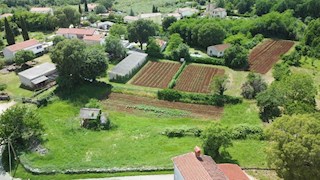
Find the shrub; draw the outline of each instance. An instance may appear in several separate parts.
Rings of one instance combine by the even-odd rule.
[[[178,101],[180,100],[182,96],[177,90],[169,89],[166,89],[158,91],[157,96],[159,97],[157,98],[161,100],[174,101]]]
[[[206,57],[192,57],[192,61],[196,63],[208,64],[217,65],[225,65],[224,59],[220,58]]]
[[[246,139],[248,138],[257,139],[261,140],[264,139],[264,133],[262,128],[258,126],[254,126],[245,124],[239,124],[233,128],[231,132],[233,140],[234,139]]]
[[[32,51],[28,50],[22,50],[18,52],[15,55],[15,63],[18,64],[22,64],[35,58],[36,57],[34,53]]]
[[[267,89],[267,85],[265,81],[262,79],[261,75],[252,73],[249,73],[247,77],[247,81],[242,85],[241,90],[242,88],[242,93],[241,93],[244,98],[248,99],[252,99],[256,97],[257,95],[258,94],[266,90]]]
[[[89,102],[84,106],[87,108],[101,108],[101,106],[100,102],[96,99],[90,99]]]
[[[192,128],[188,129],[167,129],[161,134],[165,135],[170,138],[177,137],[191,136],[200,137],[202,132],[202,130],[197,128]]]
[[[0,85],[0,91],[2,91],[6,89],[7,87],[7,85],[2,83]]]

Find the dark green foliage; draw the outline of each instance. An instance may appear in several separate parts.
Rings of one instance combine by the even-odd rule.
[[[225,91],[227,90],[227,85],[229,81],[229,77],[227,75],[223,75],[221,76],[215,76],[213,80],[213,88],[215,93],[221,96],[223,96]]]
[[[178,33],[175,33],[171,35],[169,41],[169,42],[166,49],[167,52],[171,53],[171,52],[179,47],[179,45],[183,43],[183,40]]]
[[[224,59],[220,58],[210,57],[192,57],[192,62],[205,64],[220,65],[225,65]]]
[[[55,36],[53,40],[53,45],[55,45],[64,40],[65,40],[67,39],[63,36],[61,36],[57,35],[59,36]]]
[[[4,21],[5,29],[5,34],[8,45],[11,45],[15,44],[15,40],[14,35],[7,19],[6,17]]]
[[[260,139],[264,139],[264,134],[263,129],[259,126],[250,125],[246,124],[239,124],[232,128],[231,133],[232,139],[246,139],[248,138],[262,140]]]
[[[29,37],[28,30],[26,25],[25,18],[21,17],[20,18],[20,22],[22,33],[22,34],[24,41],[31,39]]]
[[[105,72],[108,67],[108,60],[106,57],[106,55],[101,47],[92,46],[88,46],[90,47],[87,47],[84,53],[85,53],[85,60],[82,65],[81,68],[80,76],[86,78],[84,79],[94,80],[98,77],[105,75]]]
[[[157,96],[159,97],[157,98],[161,100],[174,101],[178,101],[180,100],[182,96],[177,90],[169,89],[166,89],[158,91]]]
[[[162,22],[162,26],[164,31],[167,31],[171,24],[177,21],[177,19],[176,18],[172,16],[167,16],[169,17],[165,17]]]
[[[270,144],[267,150],[268,160],[271,166],[275,167],[278,176],[284,179],[307,179],[314,180],[319,179],[318,175],[320,174],[320,155],[320,144],[319,140],[320,128],[320,120],[311,115],[294,115],[292,116],[284,116],[276,119],[272,124],[267,130],[266,133],[271,143]]]
[[[106,10],[105,6],[101,5],[97,5],[99,6],[96,6],[94,10],[96,14],[105,13],[106,11]]]
[[[251,9],[254,4],[254,0],[240,0],[238,4],[237,5],[238,12],[241,14],[244,14],[251,11]]]
[[[225,38],[226,34],[223,28],[218,25],[208,23],[203,25],[202,25],[198,32],[197,37],[198,35],[198,45],[201,47],[206,48],[209,46],[220,44],[222,43]]]
[[[4,140],[10,140],[14,147],[27,147],[35,140],[39,139],[44,129],[40,122],[39,117],[35,113],[34,109],[27,108],[26,106],[13,106],[3,113],[0,117],[0,137]]]
[[[34,53],[32,51],[28,50],[20,50],[22,51],[18,51],[15,55],[15,59],[14,60],[16,64],[20,64],[19,65],[31,60],[32,60],[36,57]]]
[[[87,0],[84,0],[84,11],[86,12],[90,11],[88,9]]]
[[[91,23],[94,23],[98,21],[100,18],[101,17],[93,13],[91,13],[87,16],[87,20]]]
[[[96,108],[101,109],[101,105],[99,101],[100,100],[94,99],[90,99],[88,103],[86,104],[85,105],[86,108]]]
[[[179,61],[183,58],[186,61],[191,61],[191,59],[189,51],[189,46],[183,43],[179,45],[177,49],[173,50],[171,54],[172,54],[172,58],[175,60]]]
[[[252,73],[249,73],[247,77],[247,81],[243,84],[241,89],[242,89],[241,95],[245,98],[248,99],[253,99],[257,96],[256,95],[266,90],[267,89],[267,85],[265,81],[262,79],[261,75]]]
[[[148,43],[147,47],[146,52],[149,56],[157,58],[161,58],[162,56],[161,50],[160,46],[159,46],[154,38],[150,38],[148,42]]]
[[[114,0],[98,0],[97,2],[102,5],[107,9],[108,9],[112,8]]]
[[[257,104],[259,108],[260,118],[265,122],[267,122],[275,118],[280,116],[282,112],[281,113],[280,107],[283,103],[281,96],[275,89],[274,89],[271,88],[266,91],[261,93],[257,96]]]
[[[7,85],[2,83],[0,85],[0,91],[4,91],[7,87]]]
[[[300,66],[301,55],[296,51],[293,52],[288,55],[283,56],[282,58],[286,64],[290,65],[291,66]]]
[[[273,76],[277,82],[278,81],[281,80],[291,75],[291,71],[288,65],[284,63],[280,63],[276,64],[273,68],[273,71],[272,72]]]
[[[202,132],[202,130],[197,128],[192,128],[190,129],[167,129],[163,132],[161,134],[165,135],[170,138],[176,137],[180,137],[191,136],[200,137]]]
[[[130,11],[129,16],[135,16],[134,12],[133,11],[131,7]]]
[[[203,144],[204,153],[207,155],[211,156],[214,159],[218,159],[216,158],[220,157],[220,151],[219,153],[220,148],[226,148],[230,146],[232,146],[231,135],[230,131],[219,123],[213,123],[211,126],[204,130],[202,134]]]
[[[255,12],[258,16],[262,16],[261,15],[269,13],[269,11],[270,11],[273,4],[273,2],[269,0],[257,0],[256,3],[256,9],[255,7],[256,12]]]
[[[119,37],[124,36],[126,38],[128,35],[127,29],[125,25],[119,24],[114,24],[109,30],[110,35],[115,36],[121,38]]]
[[[38,13],[33,13],[26,11],[21,11],[15,12],[15,16],[19,17],[23,17],[25,20],[26,26],[28,27],[28,31],[53,31],[58,25],[62,28],[61,23],[57,22],[61,19],[66,20],[64,16],[61,16],[61,11],[57,9],[57,11],[55,11],[55,15]],[[16,23],[18,23],[17,19],[15,19]]]
[[[158,7],[157,7],[153,5],[152,9],[152,13],[155,13],[159,12]]]
[[[315,19],[317,20],[312,20],[308,25],[308,26],[304,35],[304,40],[306,45],[310,46],[315,47],[319,45],[320,45],[319,36],[320,38],[320,33],[319,29],[320,25],[320,19]]]
[[[126,55],[126,51],[125,46],[124,48],[121,42],[120,43],[120,38],[115,36],[107,36],[105,42],[105,53],[106,51],[109,55],[111,60],[122,60]]]
[[[61,27],[68,28],[71,24],[75,26],[79,25],[80,23],[81,14],[75,9],[67,6],[68,7],[65,7],[55,10],[55,16],[57,20],[58,26]]]
[[[82,10],[81,5],[80,3],[78,6],[78,11],[81,15],[82,14]]]
[[[247,69],[249,65],[248,60],[248,51],[244,48],[239,45],[235,45],[225,50],[224,57],[225,61],[225,65],[232,68],[241,69]]]
[[[138,42],[140,43],[140,47],[142,50],[142,44],[148,42],[149,37],[154,36],[155,36],[158,30],[158,27],[154,22],[147,20],[140,19],[128,25],[128,38],[130,42]]]

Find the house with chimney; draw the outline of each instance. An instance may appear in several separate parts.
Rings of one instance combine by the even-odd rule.
[[[86,36],[91,36],[100,34],[95,29],[91,29],[75,28],[59,28],[57,32],[55,33],[58,35],[64,36],[66,38],[70,39],[75,38],[82,39]]]
[[[230,47],[232,46],[229,44],[218,44],[220,45],[216,45],[207,47],[207,54],[210,56],[223,57],[224,55],[225,50],[229,48]]]
[[[33,52],[35,55],[40,54],[44,52],[44,49],[42,44],[36,40],[35,39],[31,39],[26,41],[17,43],[6,47],[3,50],[3,54],[6,60],[7,59],[13,59],[15,55],[18,51],[24,50],[28,50]]]
[[[193,153],[192,152],[175,157],[172,159],[174,164],[174,180],[250,180],[249,176],[236,164],[218,164],[209,156],[201,154],[201,149],[196,146]]]

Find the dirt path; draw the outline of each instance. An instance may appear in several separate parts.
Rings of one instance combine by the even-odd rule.
[[[146,105],[159,107],[166,108],[181,110],[187,111],[191,113],[193,117],[199,117],[209,119],[218,119],[220,118],[224,108],[220,107],[213,106],[207,105],[202,105],[185,103],[177,102],[172,102],[155,99],[124,94],[115,93],[111,93],[106,101],[102,102],[107,106],[108,109],[112,109],[121,111],[126,112],[131,112],[135,111],[135,110],[127,108],[128,106],[141,105]]]

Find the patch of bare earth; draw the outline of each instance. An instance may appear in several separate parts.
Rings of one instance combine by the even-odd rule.
[[[153,106],[163,108],[167,108],[181,110],[185,111],[190,112],[192,117],[196,117],[208,119],[218,119],[222,116],[223,108],[214,106],[207,105],[193,104],[177,102],[172,102],[155,99],[143,97],[140,97],[132,95],[115,93],[111,93],[108,98],[108,99],[103,102],[103,103],[107,108],[108,109],[116,110],[117,111],[133,113],[138,110],[133,110],[132,108],[128,108],[128,106],[143,105]]]

